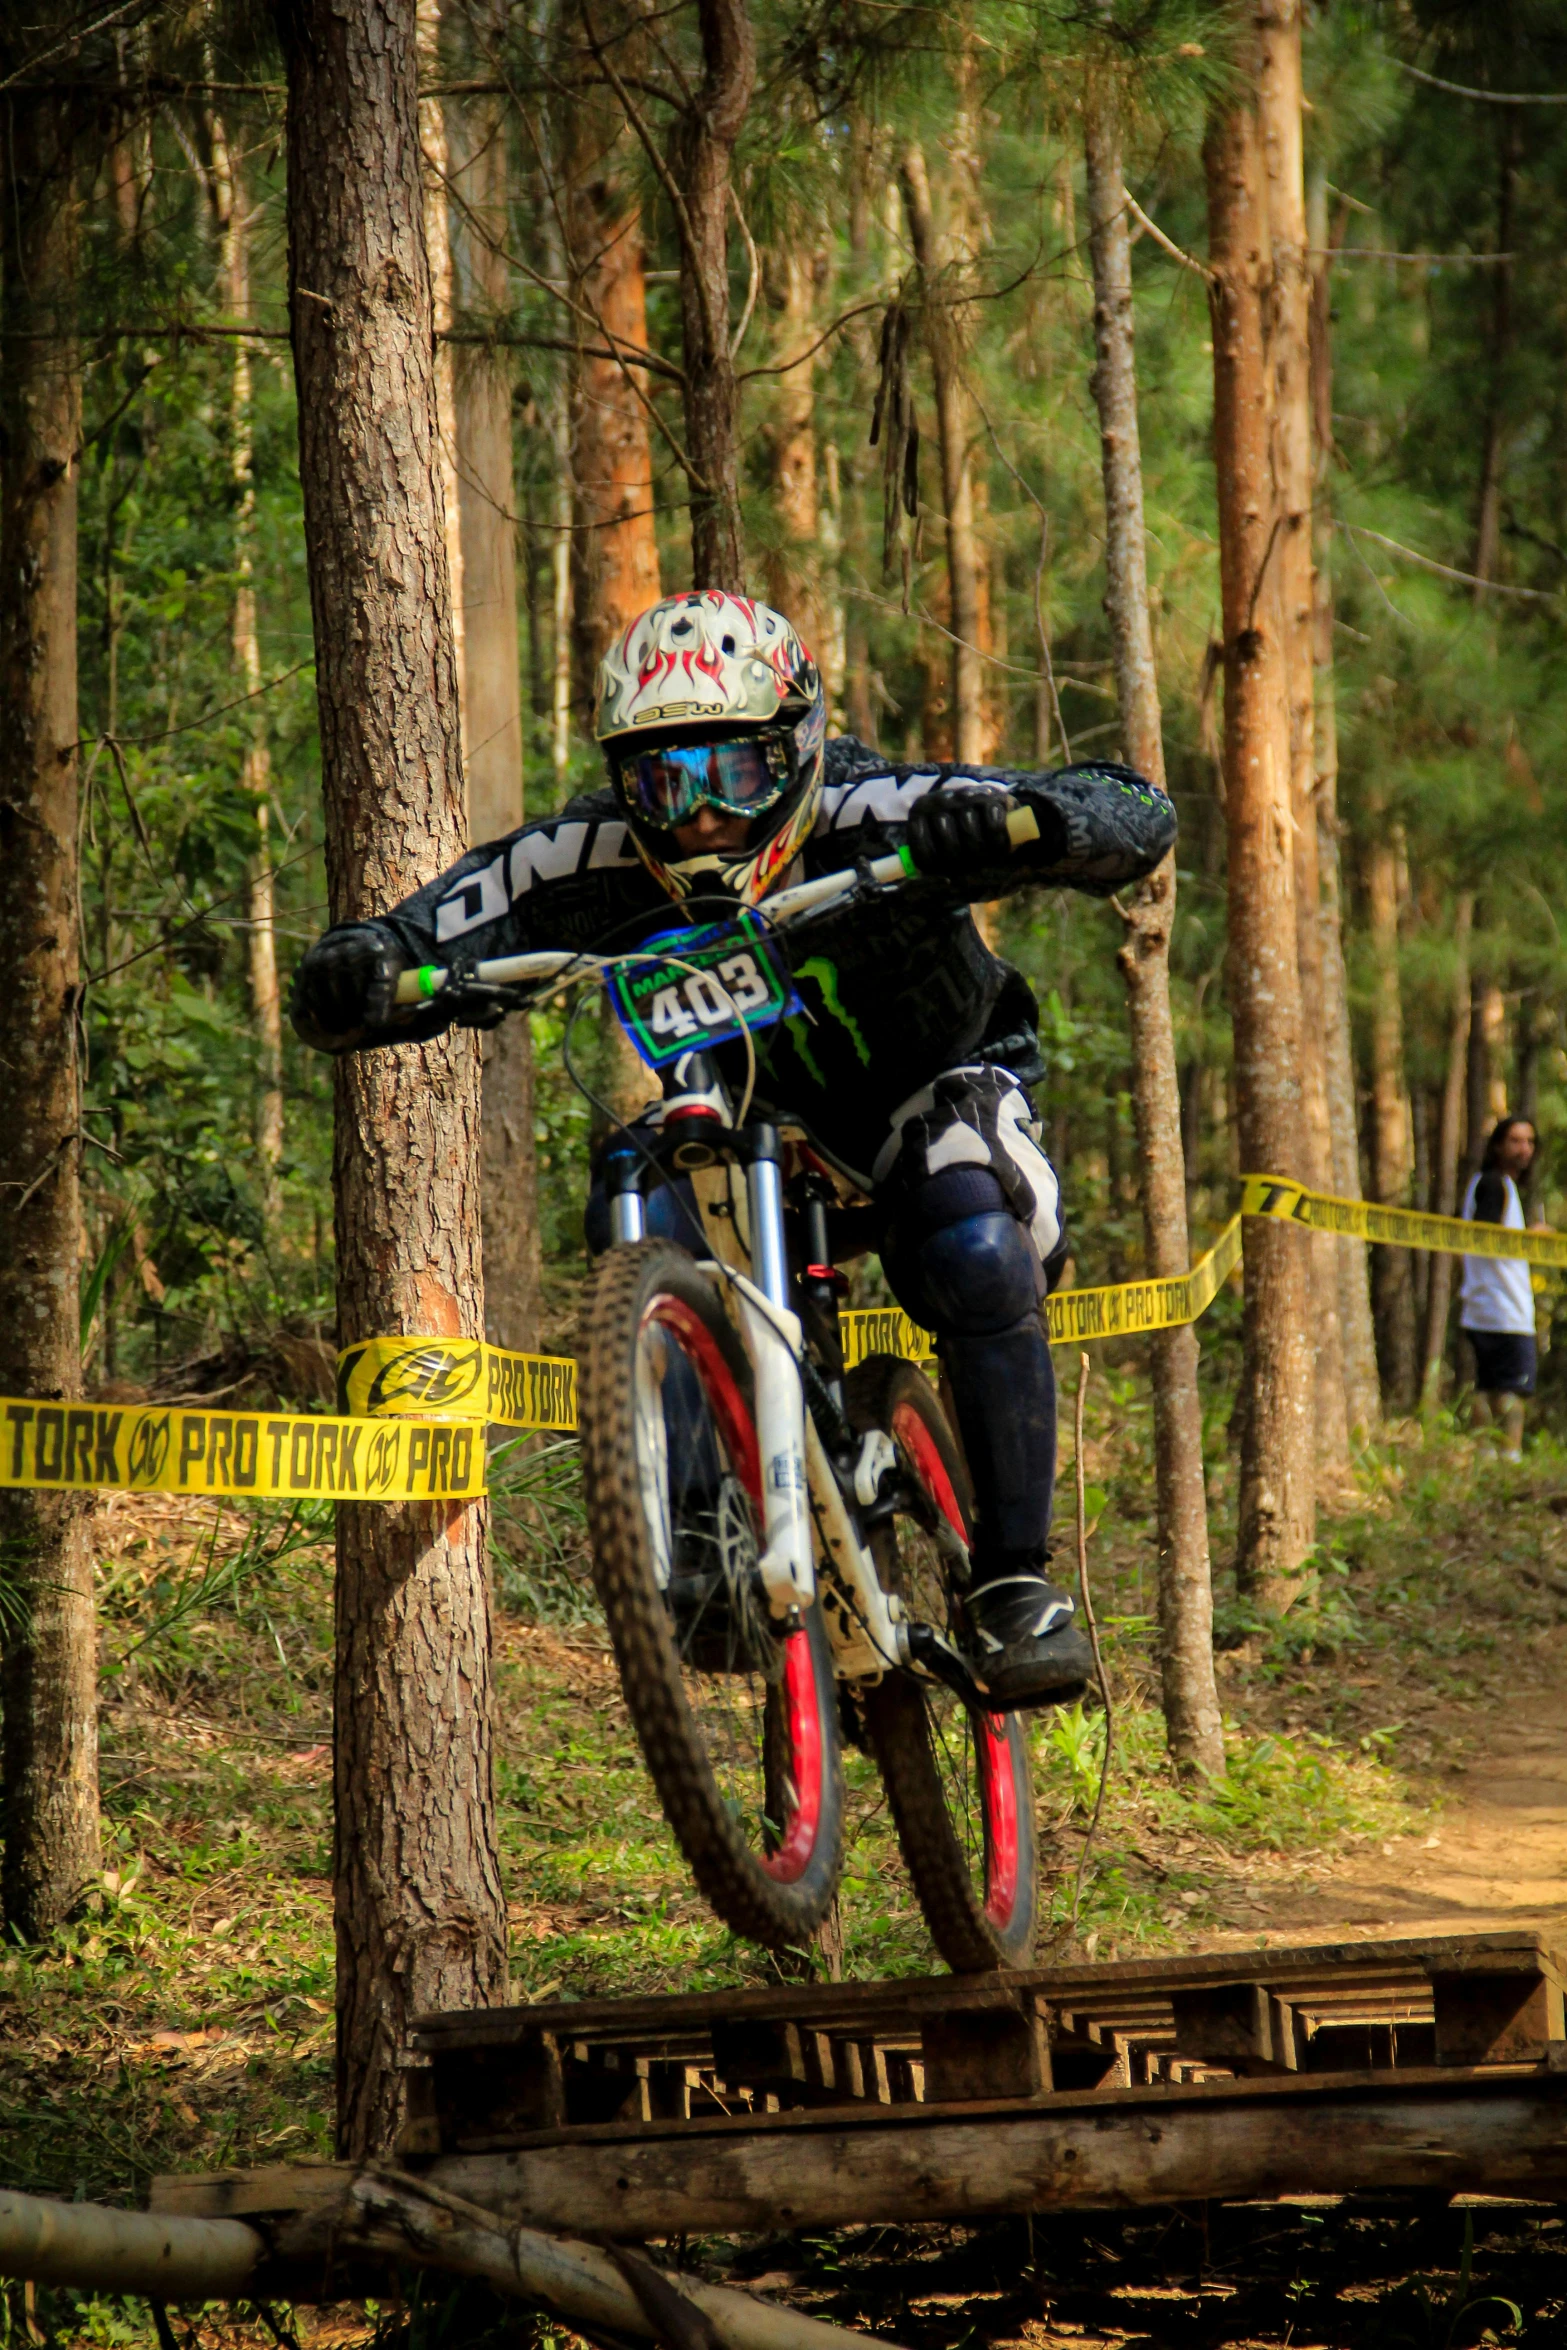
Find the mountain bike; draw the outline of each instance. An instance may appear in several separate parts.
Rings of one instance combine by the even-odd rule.
[[[912,877],[902,852],[781,891],[760,910],[664,935],[623,956],[544,952],[404,974],[398,997],[412,1003],[453,987],[491,1010],[519,1009],[586,980],[609,986],[617,1015],[664,1087],[661,1103],[611,1134],[604,1159],[612,1232],[586,1293],[579,1349],[579,1419],[592,1566],[631,1719],[666,1817],[702,1894],[733,1931],[774,1949],[798,1948],[827,1916],[844,1863],[844,1740],[868,1752],[879,1771],[911,1881],[939,1953],[957,1972],[1024,1966],[1032,1956],[1039,1880],[1030,1767],[1022,1720],[990,1710],[957,1640],[969,1570],[971,1493],[960,1449],[933,1382],[914,1363],[875,1353],[847,1370],[828,1216],[854,1189],[780,1105],[754,1115],[755,1033],[788,1014],[794,997],[775,934]],[[661,1185],[686,1204],[686,1243],[649,1236],[647,1199]],[[714,1047],[743,1039],[751,1075],[738,1096],[717,1069]],[[1012,811],[1013,842],[1036,836],[1031,811]]]

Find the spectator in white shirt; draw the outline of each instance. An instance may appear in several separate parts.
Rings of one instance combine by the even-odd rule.
[[[1523,1259],[1464,1255],[1458,1300],[1460,1326],[1474,1352],[1476,1366],[1474,1424],[1483,1426],[1494,1417],[1502,1429],[1504,1458],[1521,1461],[1526,1398],[1535,1392],[1537,1369],[1534,1302],[1529,1263]],[[1464,1219],[1522,1231],[1526,1223],[1517,1181],[1526,1174],[1538,1147],[1535,1129],[1528,1119],[1506,1116],[1493,1128],[1479,1169],[1467,1186],[1461,1211]]]

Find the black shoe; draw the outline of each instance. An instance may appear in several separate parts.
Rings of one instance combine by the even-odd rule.
[[[975,1676],[1000,1710],[1073,1702],[1082,1696],[1095,1671],[1090,1644],[1077,1622],[1074,1599],[1036,1570],[999,1576],[966,1595],[963,1652]]]

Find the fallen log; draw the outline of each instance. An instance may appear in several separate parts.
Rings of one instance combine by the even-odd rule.
[[[0,2192],[0,2277],[135,2294],[166,2302],[249,2296],[285,2272],[294,2297],[308,2300],[311,2271],[327,2283],[334,2263],[405,2263],[484,2280],[501,2292],[534,2302],[591,2334],[654,2340],[674,2350],[849,2350],[856,2336],[747,2293],[672,2276],[639,2256],[608,2252],[588,2243],[499,2222],[494,2213],[436,2185],[394,2172],[367,2170],[354,2174],[339,2199],[268,2234],[240,2220],[143,2213]]]
[[[237,2220],[170,2217],[134,2212],[86,2203],[67,2203],[11,2192],[0,2192],[0,2276],[140,2294],[159,2300],[225,2298],[242,2292],[267,2251],[266,2239],[257,2229]]]

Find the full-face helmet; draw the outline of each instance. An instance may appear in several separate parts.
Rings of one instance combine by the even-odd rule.
[[[816,820],[821,798],[826,709],[819,669],[787,619],[765,604],[709,589],[669,596],[639,616],[613,644],[598,668],[594,724],[638,853],[664,888],[678,898],[711,888],[753,905],[781,881]],[[743,849],[684,856],[674,834],[705,805],[749,820]]]

